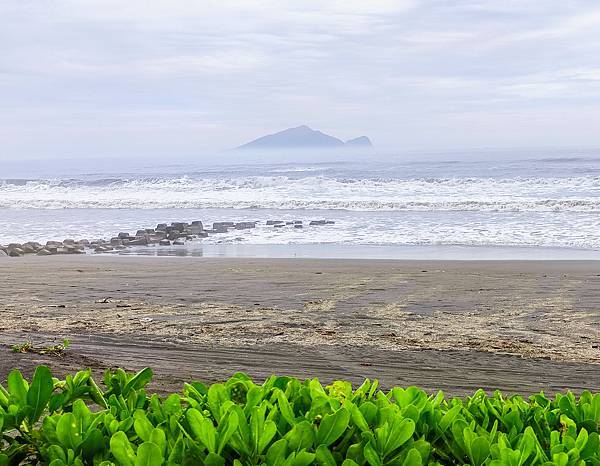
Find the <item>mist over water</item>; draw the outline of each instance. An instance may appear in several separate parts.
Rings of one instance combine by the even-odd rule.
[[[0,177],[0,242],[57,239],[68,237],[109,237],[121,231],[132,231],[161,222],[203,220],[206,224],[215,221],[260,221],[259,228],[212,236],[201,241],[208,243],[259,244],[434,245],[562,247],[567,248],[600,248],[600,158],[597,153],[569,152],[516,157],[498,155],[478,158],[449,155],[408,160],[397,157],[370,157],[345,160],[340,156],[321,161],[304,158],[302,162],[261,160],[253,161],[225,158],[217,163],[125,164],[99,163],[39,164],[34,171],[14,165]],[[295,230],[291,228],[274,229],[263,224],[268,219],[294,220],[331,219],[337,223],[330,227]]]

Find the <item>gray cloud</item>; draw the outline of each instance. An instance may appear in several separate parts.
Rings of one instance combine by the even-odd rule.
[[[375,0],[293,1],[129,0],[0,0],[0,157],[183,154],[199,154],[236,145],[261,134],[304,123],[346,139],[366,133],[381,147],[424,149],[533,146],[600,146],[595,124],[600,116],[600,7],[590,1],[514,0]]]

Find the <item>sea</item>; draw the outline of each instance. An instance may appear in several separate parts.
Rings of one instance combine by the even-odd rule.
[[[122,158],[91,160],[13,161],[0,164],[0,244],[12,242],[108,238],[118,233],[153,227],[158,223],[201,220],[207,226],[220,221],[258,221],[255,229],[232,231],[189,242],[185,246],[133,248],[120,254],[199,256],[387,258],[430,259],[600,259],[600,151],[594,150],[453,152],[448,153],[320,157],[318,153],[307,157],[231,158],[216,156],[176,161],[169,158],[154,160]],[[266,226],[266,220],[303,221],[306,228]],[[309,227],[310,220],[332,220],[335,224]]]

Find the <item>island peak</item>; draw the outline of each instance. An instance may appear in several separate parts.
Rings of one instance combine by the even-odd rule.
[[[306,125],[300,125],[300,126],[289,128],[276,133],[263,136],[235,148],[241,150],[290,149],[288,150],[314,148],[331,148],[358,147],[371,147],[372,145],[368,137],[362,136],[350,140],[346,142],[340,139],[317,130],[315,130]]]

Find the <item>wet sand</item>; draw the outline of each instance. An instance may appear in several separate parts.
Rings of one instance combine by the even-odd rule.
[[[89,366],[98,371],[120,365],[133,370],[147,365],[154,368],[158,390],[178,389],[183,381],[192,378],[208,382],[224,379],[240,369],[259,379],[274,373],[319,378],[327,382],[341,377],[358,383],[363,377],[378,378],[384,386],[416,384],[430,390],[442,389],[453,394],[469,393],[480,387],[523,393],[569,389],[600,391],[600,261],[411,261],[283,259],[236,259],[55,256],[0,259],[0,377],[3,381],[14,366],[29,372],[37,362],[48,363],[59,373]],[[72,346],[63,357],[11,353],[8,345],[29,340],[39,346],[64,339],[72,339]]]

